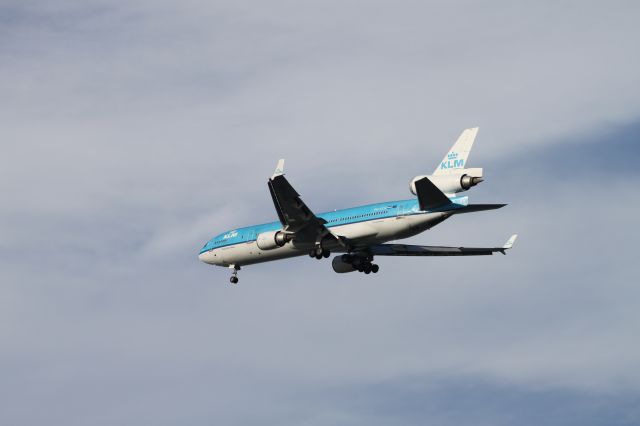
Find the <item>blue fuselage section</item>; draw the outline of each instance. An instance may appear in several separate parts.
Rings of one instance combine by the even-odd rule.
[[[417,199],[409,199],[377,203],[317,214],[318,217],[326,221],[325,226],[330,229],[333,227],[354,224],[388,218],[423,214],[428,212],[421,211]],[[227,231],[216,236],[207,242],[200,251],[201,254],[217,248],[255,241],[261,233],[280,230],[283,225],[279,222],[271,222],[263,224],[250,226]],[[455,210],[468,205],[468,196],[451,197],[451,204],[438,209],[429,210],[428,213],[431,213]]]

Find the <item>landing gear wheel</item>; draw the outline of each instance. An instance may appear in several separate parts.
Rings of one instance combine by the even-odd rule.
[[[318,245],[310,251],[309,255],[310,257],[314,257],[319,260],[323,258],[327,258],[331,255],[329,251],[324,249],[320,246]]]
[[[371,272],[376,273],[379,271],[379,266],[376,264],[372,264],[371,267]]]
[[[364,273],[366,274],[370,274],[372,271],[372,265],[370,264],[365,264],[363,268]]]
[[[239,270],[241,269],[239,265],[232,265],[233,270],[232,274],[230,278],[230,282],[233,284],[237,284],[239,280],[237,276]]]

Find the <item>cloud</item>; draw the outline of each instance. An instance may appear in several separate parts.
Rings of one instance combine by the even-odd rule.
[[[0,327],[3,415],[11,424],[62,423],[68,424],[221,423],[372,423],[393,420],[411,425],[423,415],[440,423],[540,423],[537,412],[551,409],[564,419],[622,424],[635,419],[640,376],[634,373],[640,349],[635,342],[638,292],[633,284],[637,201],[633,199],[638,111],[635,4],[536,5],[400,2],[259,3],[137,2],[4,2],[0,42],[0,113],[3,118],[0,230]],[[286,157],[289,178],[315,212],[385,199],[409,198],[408,183],[414,175],[430,172],[463,127],[482,126],[471,162],[486,169],[487,180],[470,194],[474,202],[510,202],[504,210],[454,217],[413,241],[437,244],[499,244],[513,231],[522,237],[510,255],[478,259],[383,259],[378,276],[334,275],[327,263],[301,258],[242,269],[240,287],[228,286],[227,271],[197,263],[196,252],[206,239],[222,230],[275,219],[265,183],[279,157]]]
[[[631,424],[639,418],[636,408],[638,394],[617,394],[601,395],[564,390],[542,391],[467,377],[429,378],[406,377],[401,379],[338,389],[324,389],[319,392],[310,391],[315,401],[320,395],[327,403],[325,412],[309,424],[320,424],[327,421],[321,417],[333,416],[329,423],[336,424],[346,419],[346,424],[387,424],[391,421],[409,425],[427,422],[445,425],[488,424],[538,424],[542,422],[549,424]]]

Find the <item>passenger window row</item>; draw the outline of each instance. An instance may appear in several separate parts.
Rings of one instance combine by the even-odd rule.
[[[385,212],[381,211],[378,211],[380,212],[375,212],[361,215],[357,215],[343,218],[339,218],[330,220],[329,222],[336,222],[341,221],[354,219],[371,216],[382,214]]]

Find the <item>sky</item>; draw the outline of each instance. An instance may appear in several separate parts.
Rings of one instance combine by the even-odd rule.
[[[15,425],[231,425],[280,424],[313,425],[634,425],[640,423],[640,319],[637,274],[637,193],[640,122],[638,2],[388,1],[83,1],[3,0],[0,4],[0,372],[0,423]],[[468,193],[473,203],[509,203],[503,210],[456,216],[407,242],[437,245],[495,245],[517,232],[521,237],[508,255],[476,258],[378,259],[379,274],[334,274],[328,262],[299,258],[242,268],[238,286],[228,284],[229,270],[199,263],[196,253],[205,241],[226,229],[277,220],[266,184],[279,158],[287,158],[287,177],[314,212],[410,197],[408,186],[414,176],[431,172],[464,128],[480,126],[470,165],[485,168],[485,181]]]

